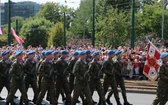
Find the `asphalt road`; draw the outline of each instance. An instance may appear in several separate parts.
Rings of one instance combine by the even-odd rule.
[[[156,96],[155,94],[139,93],[127,93],[127,95],[128,101],[134,105],[151,105],[152,101],[154,100]],[[1,97],[6,98],[7,94],[7,91],[4,87],[0,95]],[[28,96],[30,100],[33,98],[33,92],[31,88],[30,88],[28,92]],[[95,101],[98,101],[99,97],[98,98],[97,92],[95,92],[93,98]],[[115,96],[112,96],[111,101],[113,104],[113,105],[117,105],[116,104],[114,97]],[[64,104],[63,103],[60,95],[58,102],[59,100],[60,105]],[[0,105],[5,105],[5,99],[4,101],[0,101]],[[118,95],[120,95],[120,99],[123,104],[123,99],[121,93]],[[19,89],[16,94],[16,96],[20,96],[21,95],[19,91]],[[45,103],[47,105],[48,103],[48,102],[44,100],[43,103]],[[16,99],[15,102],[19,102],[19,99]],[[81,103],[77,105],[82,105]],[[167,105],[168,105],[168,103],[166,104]]]

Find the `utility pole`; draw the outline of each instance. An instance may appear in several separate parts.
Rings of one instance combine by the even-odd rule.
[[[134,21],[134,17],[135,17],[134,13],[135,5],[135,0],[132,0],[132,13],[131,26],[131,48],[134,48],[135,34]]]
[[[162,7],[162,41],[164,38],[164,14],[167,2],[167,0],[163,0]]]
[[[95,0],[92,0],[92,44],[94,47],[95,43]]]
[[[18,19],[16,19],[16,34],[18,35],[19,32],[18,27]]]
[[[64,47],[66,47],[66,13],[64,11]]]
[[[10,32],[11,28],[11,2],[12,1],[8,0],[8,45],[12,44],[11,43],[11,36]]]

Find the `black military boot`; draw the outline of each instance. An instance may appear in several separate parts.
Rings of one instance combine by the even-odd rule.
[[[9,102],[6,102],[5,105],[9,105]]]
[[[124,102],[124,105],[132,105],[134,104],[130,104],[129,102]]]
[[[109,99],[108,97],[106,100],[106,101],[108,105],[113,105]]]
[[[0,100],[5,100],[5,98],[0,97]]]

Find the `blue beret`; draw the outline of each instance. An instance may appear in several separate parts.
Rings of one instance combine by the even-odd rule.
[[[14,55],[16,57],[22,54],[24,52],[21,50],[17,50]]]
[[[114,53],[117,55],[121,54],[123,52],[120,50],[118,50]]]
[[[58,54],[58,51],[55,51],[51,54],[56,55]]]
[[[49,51],[45,51],[45,55],[49,55],[52,54],[53,51],[51,50],[47,50]]]
[[[76,56],[80,54],[76,51],[74,52],[73,53],[74,56]]]
[[[86,50],[86,54],[90,54],[92,52],[90,50]]]
[[[108,50],[107,54],[109,55],[110,54],[115,54],[115,51],[113,50]]]
[[[168,52],[165,52],[161,54],[160,57],[162,59],[168,56]]]
[[[86,53],[86,51],[81,51],[80,50],[79,55],[85,55]]]
[[[62,49],[61,54],[68,54],[68,51],[67,50],[63,50]]]
[[[94,56],[99,55],[100,52],[98,51],[96,51],[92,53],[92,57],[96,57]]]
[[[10,53],[10,51],[8,50],[4,50],[6,51],[2,51],[1,54],[3,56],[4,56]]]
[[[35,53],[35,51],[33,50],[31,50],[27,52],[27,55],[30,55]]]
[[[45,55],[45,51],[46,52],[44,49],[41,53],[43,55]]]

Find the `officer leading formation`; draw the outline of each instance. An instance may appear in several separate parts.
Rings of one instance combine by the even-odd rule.
[[[75,105],[80,102],[79,97],[81,98],[83,105],[93,105],[97,103],[99,105],[113,105],[110,99],[113,93],[117,104],[118,105],[131,105],[127,99],[125,86],[122,72],[123,68],[122,51],[118,50],[117,51],[113,50],[108,50],[107,53],[108,57],[102,62],[100,62],[100,51],[81,50],[72,52],[65,50],[57,51],[49,50],[45,50],[41,51],[41,54],[37,56],[36,51],[32,50],[25,51],[21,50],[16,50],[13,56],[9,50],[3,50],[1,53],[2,58],[0,61],[0,91],[2,91],[3,87],[7,87],[8,95],[6,98],[6,105],[10,104],[15,105],[14,99],[17,98],[15,94],[18,89],[21,93],[20,101],[19,105],[28,105],[31,101],[36,105],[41,105],[45,95],[47,92],[47,100],[53,105],[58,105],[58,99],[60,94],[65,105]],[[161,92],[166,93],[166,91],[161,90],[158,86],[158,92],[157,97],[154,103],[161,102],[167,100],[167,96],[165,93],[164,98],[160,96]],[[30,86],[32,87],[34,94],[33,100],[29,100],[27,92]],[[120,101],[117,87],[120,86],[122,92],[122,96],[124,100],[123,104]],[[92,97],[95,90],[98,93],[99,101],[95,102]],[[160,75],[163,75],[163,72],[167,72],[166,71],[167,64],[163,64],[163,70],[160,71]],[[160,77],[159,84],[163,85],[167,78]],[[106,98],[106,94],[108,91],[109,86],[111,86],[111,89]],[[162,59],[166,61],[167,56],[162,58]],[[11,55],[14,59],[9,59]],[[157,105],[156,103],[152,105]]]

